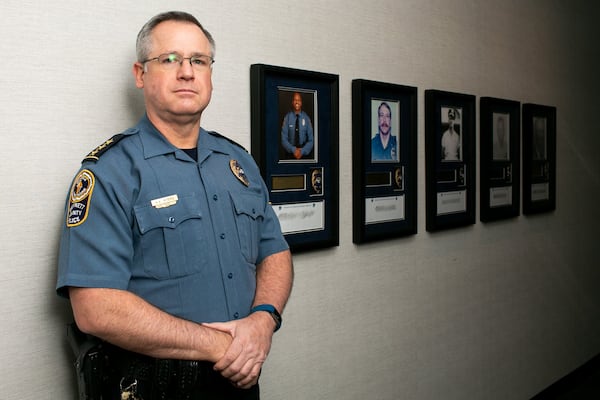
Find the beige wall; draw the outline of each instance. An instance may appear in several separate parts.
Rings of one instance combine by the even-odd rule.
[[[295,289],[263,374],[263,399],[525,399],[600,352],[600,272],[597,255],[600,216],[599,95],[598,5],[592,1],[335,0],[331,1],[180,1],[169,2],[169,8],[187,10],[197,15],[217,39],[213,102],[203,117],[203,125],[227,135],[248,147],[250,142],[249,65],[256,62],[340,74],[340,247],[297,256]],[[67,188],[83,156],[102,141],[137,121],[143,107],[130,73],[136,32],[147,19],[165,8],[162,1],[139,2],[72,0],[57,2],[5,0],[0,4],[0,210],[4,227],[0,233],[0,292],[2,362],[0,366],[0,399],[75,399],[74,379],[64,326],[71,316],[68,304],[54,296],[57,240]],[[423,90],[432,88],[557,106],[557,210],[551,214],[473,226],[432,235],[425,231]],[[407,238],[359,246],[351,244],[351,81],[356,77],[419,87],[419,185],[418,234]]]

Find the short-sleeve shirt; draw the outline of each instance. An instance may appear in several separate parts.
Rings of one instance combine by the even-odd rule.
[[[293,154],[297,146],[302,149],[302,156],[306,156],[313,150],[314,142],[314,136],[312,124],[310,118],[306,112],[302,111],[297,115],[292,110],[285,115],[282,123],[281,140],[282,145],[287,153]],[[296,118],[298,118],[299,138],[299,143],[295,143],[295,124]]]
[[[396,136],[390,135],[388,143],[386,148],[383,147],[380,135],[379,131],[371,140],[371,161],[398,161],[397,149],[397,145]]]
[[[58,295],[67,296],[68,286],[121,289],[130,291],[170,314],[196,322],[226,321],[244,317],[249,313],[256,290],[256,267],[264,258],[288,248],[276,216],[269,203],[267,190],[253,159],[244,149],[216,133],[200,130],[197,162],[184,151],[170,144],[145,116],[135,127],[115,136],[99,158],[94,151],[84,161],[70,191],[61,237],[57,286]]]

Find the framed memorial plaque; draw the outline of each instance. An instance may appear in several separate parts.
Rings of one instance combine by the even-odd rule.
[[[475,96],[434,90],[425,90],[425,140],[426,162],[426,231],[434,231],[468,225],[475,223],[475,165]]]
[[[251,153],[258,164],[268,189],[273,208],[278,216],[281,227],[292,251],[298,251],[337,246],[339,242],[338,136],[338,91],[339,79],[336,75],[254,63],[251,67]]]
[[[533,104],[524,104],[522,124],[523,134],[523,214],[531,214],[555,210],[556,174],[556,107]]]
[[[519,216],[520,186],[520,102],[486,97],[482,97],[480,101],[480,220],[485,222]]]
[[[353,150],[353,243],[360,243],[397,237],[417,233],[417,159],[417,88],[386,83],[355,79],[352,83]]]

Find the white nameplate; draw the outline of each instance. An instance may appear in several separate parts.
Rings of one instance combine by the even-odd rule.
[[[325,222],[324,201],[318,201],[316,202],[297,203],[285,204],[273,204],[272,206],[279,220],[283,234],[325,230]]]
[[[492,208],[499,207],[508,206],[512,205],[512,186],[507,186],[505,187],[500,187],[490,188],[489,199],[489,206]]]
[[[545,182],[547,183],[544,183],[532,184],[531,189],[531,201],[535,202],[536,201],[540,201],[549,200],[550,196],[549,187],[549,183]]]
[[[176,204],[178,200],[178,196],[176,194],[168,196],[152,200],[151,201],[151,205],[155,208],[159,209],[160,208],[164,208],[169,207]]]
[[[405,212],[404,195],[399,195],[397,196],[370,198],[365,198],[365,224],[369,224],[403,220],[405,219]]]
[[[444,192],[437,192],[437,215],[455,214],[456,213],[466,212],[467,208],[466,203],[466,197],[467,191],[463,189],[462,191]]]

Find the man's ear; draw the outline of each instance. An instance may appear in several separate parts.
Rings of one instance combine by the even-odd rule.
[[[132,71],[135,81],[136,87],[140,89],[144,88],[144,80],[145,68],[143,64],[139,62],[137,62],[133,64]]]

